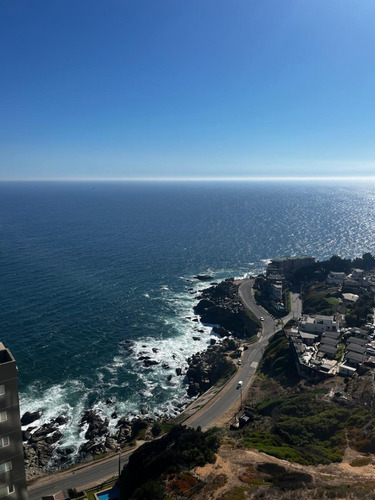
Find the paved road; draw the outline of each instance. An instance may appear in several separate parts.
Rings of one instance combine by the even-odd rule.
[[[240,295],[244,303],[258,318],[264,317],[262,324],[262,331],[258,342],[252,345],[243,355],[241,368],[229,384],[229,388],[223,389],[217,398],[214,398],[214,402],[205,410],[198,412],[196,416],[190,417],[185,423],[195,428],[199,426],[203,429],[207,429],[222,415],[226,413],[241,396],[242,391],[247,389],[259,363],[270,338],[276,332],[276,321],[269,315],[265,309],[255,303],[252,293],[253,280],[247,280],[240,285]],[[118,474],[118,454],[93,463],[83,464],[71,470],[58,472],[51,476],[43,477],[28,486],[29,500],[40,500],[42,496],[61,490],[67,495],[67,488],[73,488],[82,489],[106,480]],[[296,318],[300,317],[301,305],[298,294],[292,294],[292,312],[284,320],[284,324],[292,317]],[[127,462],[131,452],[121,454],[121,468]],[[242,389],[237,388],[239,379],[243,381]]]
[[[40,500],[42,496],[48,495],[56,492],[62,489],[67,498],[68,494],[68,488],[84,489],[104,481],[118,475],[119,467],[119,459],[118,455],[93,462],[82,464],[76,468],[65,471],[58,472],[52,475],[41,478],[32,483],[28,487],[29,500]],[[121,459],[121,468],[126,464],[133,450],[122,454]]]
[[[255,373],[258,365],[262,358],[265,349],[271,336],[276,332],[277,326],[277,321],[261,306],[256,303],[253,297],[253,288],[254,280],[247,280],[240,285],[239,292],[243,302],[247,308],[253,312],[258,318],[263,317],[261,335],[258,341],[250,346],[248,350],[244,354],[241,368],[233,379],[229,384],[229,390],[222,390],[222,395],[210,406],[203,412],[199,412],[188,420],[188,425],[195,428],[199,426],[204,430],[211,426],[219,417],[227,412],[242,396],[241,392],[245,392],[248,388]],[[292,318],[299,318],[301,315],[301,301],[298,294],[292,294],[292,310],[287,316],[283,318],[284,325]],[[243,380],[242,390],[238,388],[238,381]]]
[[[241,368],[229,384],[229,390],[222,390],[222,394],[205,412],[199,412],[197,416],[189,418],[188,425],[195,428],[199,426],[203,429],[206,429],[212,425],[214,421],[227,412],[241,396],[241,391],[245,392],[249,385],[251,380],[255,373],[269,339],[276,332],[276,321],[269,315],[265,309],[255,303],[252,293],[252,288],[254,280],[244,281],[240,286],[240,295],[244,303],[258,318],[263,317],[262,328],[262,332],[258,342],[252,344],[248,350],[243,355]],[[238,389],[238,381],[242,380],[243,384],[242,389]]]

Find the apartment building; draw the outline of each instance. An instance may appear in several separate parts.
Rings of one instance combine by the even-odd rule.
[[[18,388],[17,366],[11,352],[0,342],[0,498],[15,500],[27,500],[28,498],[25,474],[24,459],[20,418]]]

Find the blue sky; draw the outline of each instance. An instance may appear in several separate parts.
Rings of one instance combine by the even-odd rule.
[[[154,178],[159,177],[367,176],[375,175],[375,2],[344,0],[132,0],[1,0],[0,5],[0,100],[0,179]]]

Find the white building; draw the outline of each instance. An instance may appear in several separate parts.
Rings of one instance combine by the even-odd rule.
[[[360,269],[353,269],[351,276],[351,279],[358,281],[360,281],[364,279],[365,274],[364,270]]]
[[[327,277],[326,280],[327,284],[339,286],[343,284],[343,283],[346,278],[346,274],[343,272],[335,272],[331,271]]]
[[[299,321],[298,327],[301,331],[309,333],[314,333],[321,334],[327,331],[339,331],[339,323],[335,320],[334,316],[328,316],[318,315],[314,317],[306,315]]]

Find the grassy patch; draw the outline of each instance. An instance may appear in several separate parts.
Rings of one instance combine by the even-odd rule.
[[[327,302],[332,306],[337,306],[341,303],[340,302],[339,298],[335,297],[325,297],[326,302]]]
[[[299,379],[296,370],[294,361],[293,361],[288,339],[283,331],[278,331],[271,339],[264,353],[262,363],[260,367],[259,374],[261,376],[265,376],[274,378],[279,381],[282,385],[294,385]]]
[[[258,328],[261,328],[262,325],[260,321],[253,313],[253,312],[246,308],[247,309],[244,309],[246,314],[251,321],[255,323]]]
[[[268,418],[269,426],[261,430],[257,430],[253,427],[243,431],[243,443],[246,447],[255,448],[278,458],[306,465],[328,464],[341,461],[346,444],[345,431],[345,423],[350,415],[350,411],[339,407],[335,404],[321,401],[319,395],[312,392],[304,394],[262,401],[255,409],[258,415]]]
[[[336,297],[337,292],[336,288],[329,287],[323,282],[314,284],[307,289],[304,294],[304,312],[310,314],[333,314],[336,312],[340,302],[338,297]]]
[[[355,467],[362,467],[370,464],[371,462],[372,464],[372,458],[368,457],[364,457],[364,458],[357,459],[351,462],[350,465],[350,466]]]

